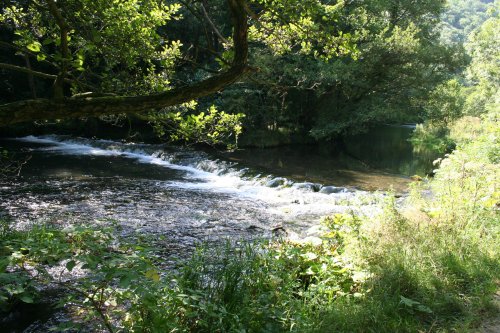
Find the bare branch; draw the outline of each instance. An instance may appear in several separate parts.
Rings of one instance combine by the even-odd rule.
[[[203,14],[206,20],[210,26],[213,31],[223,43],[227,44],[229,43],[227,39],[222,35],[213,22],[210,18],[203,3],[200,3],[200,5],[202,9]]]
[[[35,76],[42,78],[54,80],[57,78],[57,75],[54,75],[41,72],[29,69],[28,68],[4,63],[0,63],[0,68],[14,71],[21,72],[34,75]]]

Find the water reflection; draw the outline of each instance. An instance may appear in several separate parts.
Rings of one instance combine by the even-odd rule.
[[[382,126],[373,129],[366,133],[345,138],[343,144],[326,143],[315,145],[299,145],[262,149],[255,148],[249,149],[244,149],[234,152],[221,154],[224,158],[247,165],[260,170],[264,173],[270,173],[300,181],[309,181],[340,186],[354,187],[366,190],[387,190],[392,188],[398,191],[405,191],[410,181],[409,177],[416,174],[424,176],[432,170],[432,162],[437,156],[431,154],[415,153],[409,139],[413,130],[413,126]]]
[[[351,155],[363,161],[371,167],[386,171],[392,173],[409,176],[416,175],[424,176],[428,174],[432,171],[432,162],[439,157],[435,152],[421,150],[416,152],[409,140],[413,132],[415,127],[410,125],[404,126],[395,126],[385,125],[376,127],[365,133],[349,137],[345,139],[345,149]]]

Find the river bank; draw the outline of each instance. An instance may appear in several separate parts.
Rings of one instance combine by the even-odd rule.
[[[403,216],[392,195],[364,191],[354,186],[336,186],[271,175],[228,159],[222,160],[203,152],[160,146],[53,136],[20,138],[1,144],[30,154],[31,158],[18,179],[1,184],[2,210],[12,221],[13,230],[5,233],[8,249],[18,246],[19,260],[46,267],[46,255],[56,259],[53,278],[60,278],[64,272],[79,272],[85,265],[87,272],[74,281],[80,293],[93,297],[102,291],[102,304],[86,304],[82,298],[72,295],[62,321],[85,322],[86,318],[74,317],[74,303],[82,307],[89,316],[104,315],[105,320],[92,323],[106,331],[106,327],[141,327],[143,311],[159,320],[155,325],[204,331],[217,327],[231,331],[230,327],[259,329],[269,324],[277,332],[294,328],[302,332],[323,330],[364,332],[367,318],[376,318],[374,331],[407,331],[436,324],[442,327],[477,327],[476,311],[485,311],[497,266],[490,255],[492,237],[480,244],[475,241],[478,229],[474,226],[456,227],[457,220],[443,220],[449,213],[437,215],[424,204],[417,215]],[[476,289],[466,290],[458,282],[467,273],[466,286],[477,285]],[[472,308],[461,308],[464,294]],[[37,323],[34,332],[47,328]],[[463,320],[455,321],[457,313],[463,314]],[[453,295],[442,304],[443,295]],[[436,197],[453,200],[462,197]],[[491,217],[485,209],[485,222]],[[482,293],[486,298],[472,299]],[[133,307],[124,306],[134,299]],[[453,212],[463,206],[453,205]],[[265,243],[251,243],[266,238]],[[254,313],[262,313],[256,321]],[[229,248],[223,245],[230,238]],[[76,245],[72,239],[82,239]]]

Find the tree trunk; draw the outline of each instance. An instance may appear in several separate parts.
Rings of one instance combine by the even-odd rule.
[[[234,82],[245,73],[251,69],[247,66],[248,48],[248,42],[247,38],[248,28],[245,10],[245,0],[227,0],[231,12],[234,29],[233,36],[235,54],[233,60],[231,68],[224,72],[192,85],[177,88],[163,93],[139,96],[117,96],[52,99],[37,99],[21,101],[0,105],[0,125],[4,126],[22,122],[39,120],[97,116],[121,113],[143,113],[157,109],[180,104],[215,93]]]
[[[31,65],[29,57],[26,53],[24,56],[26,65],[26,68],[30,71],[28,74],[28,80],[32,96],[32,98],[36,99],[37,97],[35,84],[33,72],[32,74],[31,69]]]

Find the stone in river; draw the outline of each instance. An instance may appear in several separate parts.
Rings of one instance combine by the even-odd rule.
[[[344,193],[349,191],[346,188],[342,187],[329,186],[325,186],[321,188],[319,192],[325,194],[340,193]]]
[[[273,188],[281,186],[285,184],[286,183],[286,179],[281,177],[277,177],[277,178],[272,179],[266,183],[266,186],[269,187]]]

